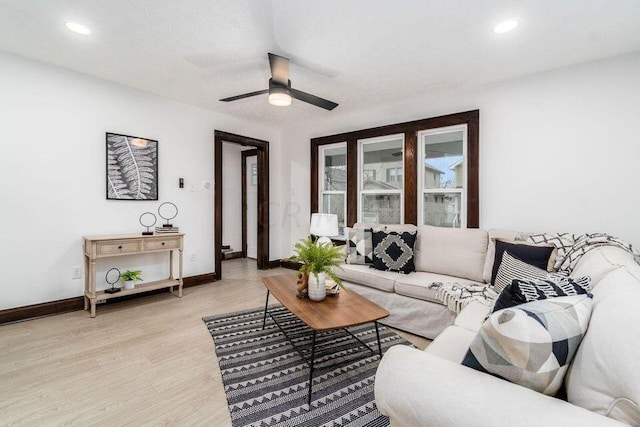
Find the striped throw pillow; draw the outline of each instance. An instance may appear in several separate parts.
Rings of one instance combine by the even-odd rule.
[[[549,273],[545,270],[526,263],[513,256],[508,252],[505,251],[496,275],[494,285],[494,289],[497,293],[501,293],[508,285],[510,285],[513,279],[530,280],[541,280],[547,278]]]

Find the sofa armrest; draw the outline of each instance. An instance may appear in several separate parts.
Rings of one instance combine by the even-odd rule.
[[[492,427],[501,425],[516,426],[534,426],[555,425],[583,427],[594,426],[623,426],[618,421],[573,405],[565,401],[544,395],[529,389],[407,346],[398,345],[389,349],[380,362],[375,381],[375,401],[380,412],[390,417],[393,427],[444,426],[461,426]]]

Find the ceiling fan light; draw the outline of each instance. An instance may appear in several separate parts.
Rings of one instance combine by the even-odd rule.
[[[269,96],[269,103],[276,106],[289,106],[291,103],[291,96],[286,93],[276,92],[274,93],[270,93]]]
[[[275,106],[289,106],[291,103],[291,84],[290,79],[287,85],[282,84],[275,81],[274,82],[273,78],[269,80],[269,103]]]

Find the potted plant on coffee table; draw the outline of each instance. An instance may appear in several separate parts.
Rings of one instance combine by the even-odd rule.
[[[333,270],[334,267],[340,267],[344,259],[344,254],[341,248],[328,244],[319,244],[315,242],[309,237],[301,240],[296,243],[294,249],[294,258],[303,263],[299,270],[300,273],[308,278],[308,295],[311,300],[316,301],[321,301],[325,299],[326,295],[325,281],[327,276],[338,285],[342,285],[341,279],[336,276]]]
[[[134,289],[137,281],[143,281],[140,270],[127,270],[119,276],[121,280],[124,284],[124,289]]]

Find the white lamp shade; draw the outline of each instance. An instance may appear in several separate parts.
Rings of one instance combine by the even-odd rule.
[[[322,237],[323,236],[336,236],[339,234],[338,223],[338,217],[336,214],[314,213],[311,215],[310,234]]]

